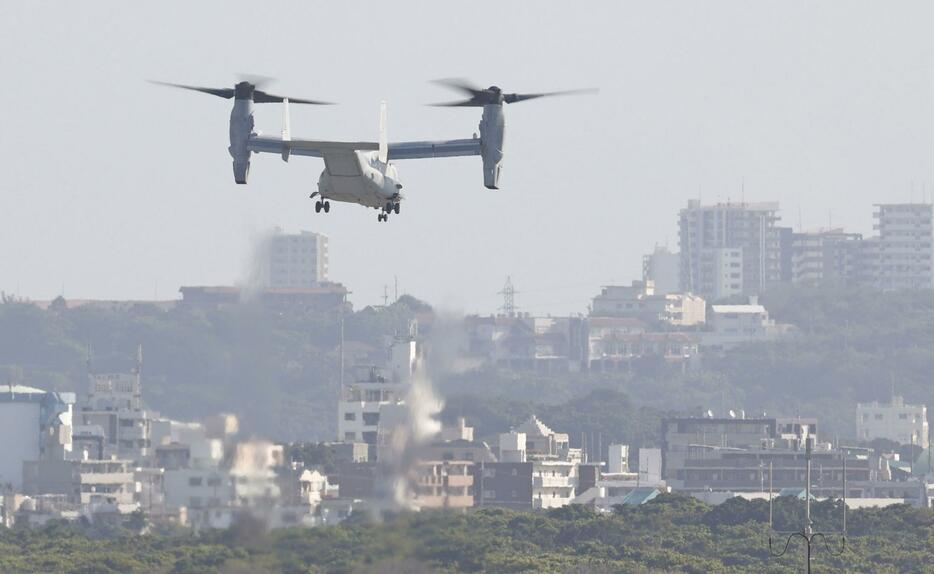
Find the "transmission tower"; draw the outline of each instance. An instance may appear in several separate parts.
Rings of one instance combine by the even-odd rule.
[[[503,295],[503,305],[501,309],[506,316],[515,316],[516,312],[515,299],[515,294],[516,292],[511,281],[511,276],[507,276],[505,284],[502,290],[498,294]]]

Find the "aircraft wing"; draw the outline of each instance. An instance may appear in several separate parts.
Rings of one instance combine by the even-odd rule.
[[[437,141],[400,142],[388,144],[388,160],[394,160],[467,156],[480,155],[481,151],[480,140],[475,138],[467,139]]]
[[[380,145],[376,142],[344,142],[313,140],[295,140],[288,138],[274,138],[255,136],[250,139],[248,146],[250,150],[259,153],[273,153],[281,155],[286,162],[291,155],[323,158],[328,173],[333,176],[343,176],[352,177],[362,175],[360,164],[355,152],[362,151],[378,150]]]
[[[346,154],[355,151],[361,151],[378,150],[379,146],[377,142],[341,142],[333,141],[284,139],[269,137],[255,136],[250,138],[248,148],[252,151],[258,153],[272,153],[286,156],[293,155],[324,158],[332,153],[337,154]]]
[[[254,136],[249,141],[248,147],[252,151],[259,153],[273,153],[287,156],[292,155],[315,157],[324,157],[328,152],[367,151],[376,151],[380,148],[378,142],[344,142],[313,140],[296,140]],[[388,144],[388,159],[393,160],[466,156],[480,155],[481,151],[480,139],[466,139],[435,141],[397,142]]]

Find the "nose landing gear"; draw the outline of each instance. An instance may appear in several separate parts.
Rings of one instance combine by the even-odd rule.
[[[330,209],[330,205],[329,201],[322,201],[318,200],[320,201],[316,201],[315,208],[316,213],[320,213],[322,210],[326,213],[328,213]]]

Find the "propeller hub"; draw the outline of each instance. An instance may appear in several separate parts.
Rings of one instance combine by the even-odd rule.
[[[236,99],[252,99],[255,88],[255,86],[249,82],[245,81],[241,81],[236,84],[234,90]]]

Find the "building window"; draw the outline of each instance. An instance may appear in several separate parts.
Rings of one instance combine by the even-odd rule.
[[[344,436],[344,440],[347,441],[354,441],[356,437],[356,433],[354,432],[345,432]]]
[[[344,420],[347,421],[355,421],[356,419],[355,413],[349,412],[344,414]]]
[[[373,413],[363,413],[363,423],[368,426],[376,426],[379,422],[379,412]]]
[[[882,414],[875,414],[874,419],[878,421],[880,421],[884,418]]]
[[[188,481],[189,486],[195,487],[197,486],[201,486],[202,484],[202,477],[190,477]]]

